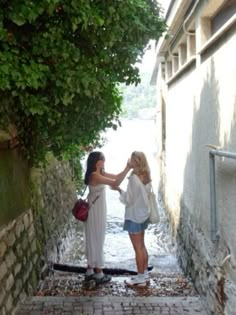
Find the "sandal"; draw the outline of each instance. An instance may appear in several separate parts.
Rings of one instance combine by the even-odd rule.
[[[85,276],[84,281],[88,282],[92,280],[95,280],[94,274],[88,275],[85,274]]]
[[[99,284],[103,284],[108,282],[111,281],[112,277],[109,275],[103,274],[105,275],[101,278],[98,278],[94,277],[94,281],[95,279],[97,286]]]

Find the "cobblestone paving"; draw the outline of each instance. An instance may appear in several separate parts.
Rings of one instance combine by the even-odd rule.
[[[60,272],[56,272],[53,277],[48,277],[41,282],[38,287],[32,298],[28,298],[15,315],[143,315],[141,314],[158,315],[207,315],[201,300],[197,294],[190,280],[183,277],[182,273],[176,273],[172,272],[158,274],[152,273],[150,284],[145,288],[128,288],[124,285],[124,281],[128,276],[113,276],[111,282],[89,290],[83,287],[83,275]]]
[[[112,276],[112,281],[94,288],[90,289],[83,285],[84,276],[80,274],[74,274],[63,272],[56,272],[53,277],[48,277],[39,283],[38,287],[34,295],[37,296],[104,296],[108,295],[115,296],[126,296],[124,297],[140,296],[196,296],[197,294],[191,281],[183,276],[181,273],[152,273],[150,279],[149,285],[145,288],[129,288],[123,282],[130,277],[129,275],[123,276]]]
[[[198,297],[176,297],[172,298],[168,297],[112,297],[108,296],[108,297],[43,297],[33,297],[32,299],[28,299],[17,315],[94,315],[138,315],[147,314],[152,315],[156,314],[165,315],[207,315]]]

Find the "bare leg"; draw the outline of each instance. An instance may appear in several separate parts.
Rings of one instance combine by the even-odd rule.
[[[145,262],[144,263],[144,270],[147,270],[148,268],[148,254],[147,249],[145,243],[145,231],[143,231],[143,237],[144,251]]]
[[[138,273],[139,273],[143,274],[145,269],[147,268],[148,260],[148,256],[146,248],[144,242],[144,232],[140,232],[142,233],[134,233],[136,234],[129,233],[129,236],[130,238],[135,252],[137,269]]]

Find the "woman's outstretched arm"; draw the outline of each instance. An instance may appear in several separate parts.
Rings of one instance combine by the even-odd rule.
[[[114,178],[113,178],[106,174],[108,174],[109,173],[100,174],[95,172],[91,174],[90,179],[90,185],[94,185],[103,184],[108,185],[112,187],[115,186],[119,186],[120,184],[123,180],[130,169],[127,165],[126,168]]]
[[[127,174],[130,170],[131,168],[129,159],[127,163],[127,164],[123,171],[117,174],[113,174],[105,172],[104,171],[104,176],[108,178],[110,178],[114,180],[113,185],[114,186],[119,186],[120,184],[124,179]]]

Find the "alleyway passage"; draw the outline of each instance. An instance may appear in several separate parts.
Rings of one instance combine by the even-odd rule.
[[[105,285],[101,285],[93,289],[86,289],[83,285],[83,275],[74,274],[63,272],[55,272],[54,277],[50,276],[40,283],[38,289],[33,297],[28,299],[17,313],[17,315],[106,315],[121,315],[125,314],[130,315],[154,314],[167,315],[182,315],[186,314],[191,315],[207,315],[202,301],[194,289],[191,281],[183,276],[178,267],[176,260],[174,256],[170,256],[168,259],[160,257],[158,271],[155,267],[151,273],[151,278],[150,285],[145,288],[127,288],[124,283],[124,279],[129,275],[121,276],[113,276],[112,281]]]
[[[170,235],[169,226],[164,209],[160,206],[161,222],[155,225],[150,225],[145,233],[145,240],[149,254],[149,264],[154,267],[150,273],[151,279],[149,285],[145,288],[127,288],[124,282],[131,275],[113,275],[110,283],[93,288],[89,288],[83,284],[84,274],[55,271],[39,283],[33,297],[28,299],[16,315],[137,315],[147,314],[178,315],[206,315],[202,302],[194,288],[191,279],[184,277],[178,265],[175,255],[175,248]],[[125,121],[120,131],[116,133],[111,131],[107,136],[107,142],[102,150],[106,155],[106,169],[115,173],[125,164],[132,150],[142,150],[147,154],[152,171],[154,189],[157,190],[158,184],[158,173],[155,167],[156,162],[154,157],[155,151],[155,144],[146,141],[154,131],[154,121]],[[126,233],[123,229],[123,222],[124,210],[116,193],[108,188],[107,193],[108,212],[106,238],[104,250],[105,254],[106,268],[119,268],[131,270],[136,270],[134,255],[131,243]],[[83,227],[75,221],[75,231],[70,233],[75,236],[70,241],[60,263],[69,265],[86,266],[83,238]],[[123,182],[124,188],[127,183]]]

